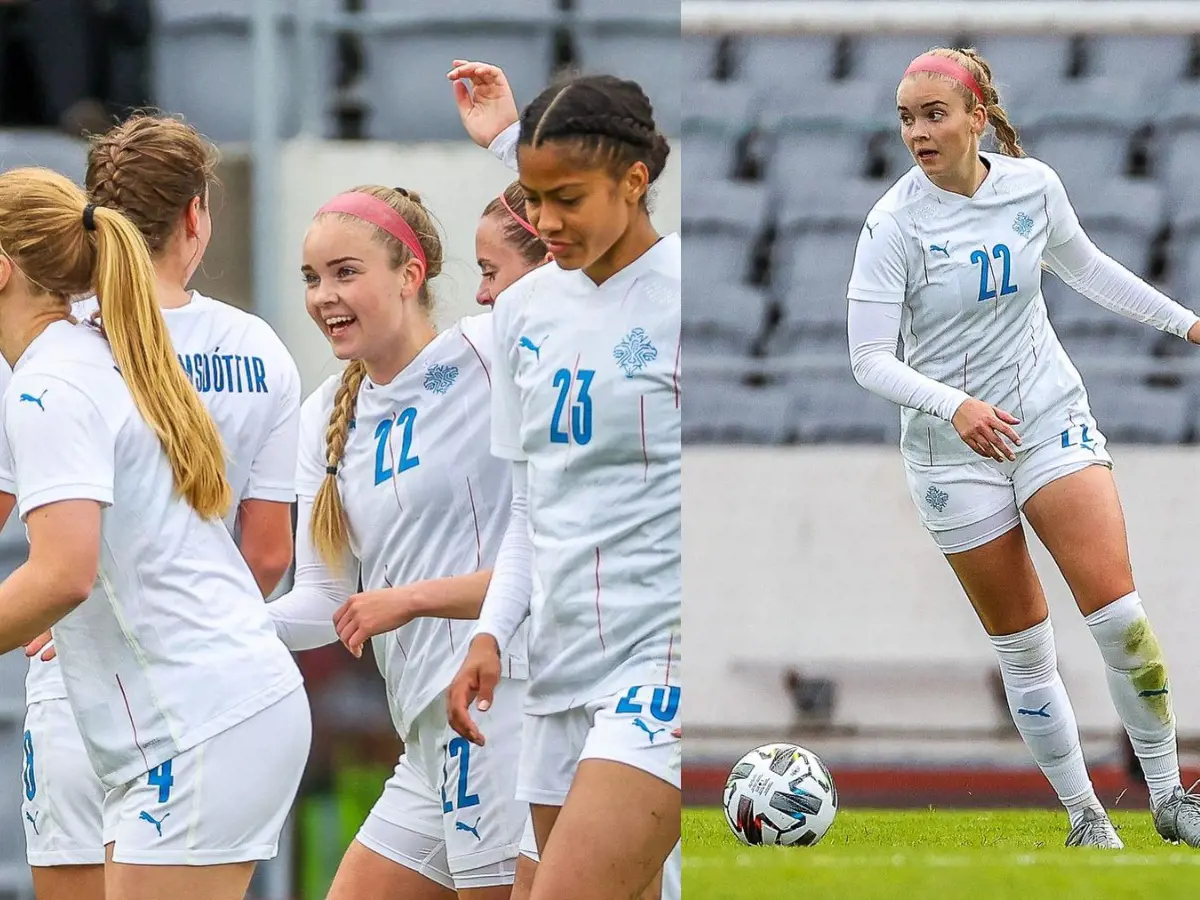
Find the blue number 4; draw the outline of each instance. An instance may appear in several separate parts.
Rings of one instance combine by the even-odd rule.
[[[595,374],[595,370],[580,370],[573,376],[570,370],[563,368],[555,372],[552,383],[559,391],[550,429],[550,442],[555,443],[569,444],[573,439],[576,444],[583,445],[590,441],[592,434],[592,402],[589,392],[590,385]],[[570,436],[562,422],[564,412],[570,400],[571,389],[573,381],[578,383],[578,394],[576,402],[570,405]]]
[[[449,742],[447,759],[444,763],[443,770],[442,800],[444,813],[453,812],[456,808],[460,810],[474,806],[479,805],[480,801],[477,794],[468,793],[469,766],[471,743],[463,737],[456,737]],[[448,778],[448,763],[450,757],[462,756],[458,772],[456,804],[447,799],[445,782]]]
[[[169,801],[171,789],[174,783],[172,775],[172,762],[168,761],[149,772],[148,785],[159,788],[158,803],[165,803]]]
[[[375,485],[381,484],[394,476],[420,465],[420,456],[410,456],[413,438],[413,432],[417,411],[416,407],[408,407],[401,412],[394,421],[390,418],[382,419],[374,432],[377,440],[375,475]],[[389,448],[389,439],[394,424],[401,426],[403,430],[400,459],[394,473],[389,462],[385,467],[385,457]]]
[[[981,268],[980,275],[980,288],[978,301],[983,302],[997,298],[996,289],[989,288],[989,276],[991,268],[987,252],[981,249],[973,251],[970,258],[972,265],[979,264]],[[1010,283],[1011,267],[1011,254],[1009,248],[1004,244],[998,244],[993,247],[992,257],[1001,260],[1003,265],[1000,289],[1000,297],[1016,292],[1019,287]]]

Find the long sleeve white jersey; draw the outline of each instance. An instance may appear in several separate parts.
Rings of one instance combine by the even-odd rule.
[[[98,590],[53,627],[66,691],[96,774],[107,788],[118,786],[256,714],[301,686],[300,674],[273,627],[256,584],[223,521],[201,519],[177,493],[168,461],[155,434],[140,416],[105,339],[89,325],[56,322],[35,339],[17,363],[1,408],[11,482],[1,486],[15,491],[21,518],[40,506],[71,499],[92,499],[103,505]]]
[[[569,709],[637,684],[679,684],[681,651],[680,410],[681,247],[678,235],[669,235],[599,287],[581,271],[566,271],[552,263],[530,273],[497,297],[492,449],[499,457],[528,463],[528,517],[535,562],[529,642],[531,679],[527,710],[538,715]]]
[[[181,364],[215,422],[224,443],[227,461],[226,474],[235,500],[225,521],[232,534],[241,500],[252,499],[289,503],[295,500],[295,466],[299,425],[300,379],[296,364],[280,338],[262,318],[193,291],[191,302],[182,307],[162,310],[173,346]],[[37,655],[31,659],[26,681],[26,703],[67,697],[57,659],[45,663]],[[96,308],[94,297],[75,303],[72,314],[81,321],[87,321]]]
[[[508,523],[511,498],[511,466],[489,454],[492,315],[468,317],[437,335],[408,366],[386,385],[363,380],[336,480],[350,530],[350,566],[361,569],[362,585],[369,590],[473,573],[492,566]],[[385,682],[394,724],[404,739],[412,722],[448,685],[463,660],[474,621],[423,617],[373,639],[373,651]],[[292,648],[301,649],[336,641],[332,615],[353,589],[355,572],[332,572],[319,560],[298,536],[296,581],[292,591],[266,606],[282,637]],[[302,405],[297,489],[302,507],[314,499],[326,475],[326,434],[341,373],[326,380]],[[523,635],[509,646],[503,674],[515,678],[527,677]]]
[[[901,305],[900,331],[904,363],[920,375],[1010,412],[1021,421],[1016,427],[1025,447],[1055,437],[1089,409],[1082,378],[1063,349],[1049,321],[1041,287],[1043,260],[1057,272],[1064,267],[1054,252],[1085,237],[1058,175],[1047,165],[1034,159],[983,153],[990,172],[972,198],[940,189],[916,166],[903,176],[873,207],[861,232],[847,295],[853,301]],[[931,397],[928,409],[902,408],[902,452],[907,459],[926,465],[950,465],[978,460],[948,421],[958,403],[951,391],[921,390],[916,382],[904,393]],[[1160,326],[1176,332],[1196,318],[1168,300]]]

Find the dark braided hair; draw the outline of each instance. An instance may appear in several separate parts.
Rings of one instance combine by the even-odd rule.
[[[622,173],[632,164],[640,161],[646,165],[651,184],[663,173],[670,151],[668,141],[657,129],[650,100],[638,83],[606,75],[577,77],[563,85],[548,88],[525,108],[520,121],[520,143],[537,148],[547,141],[559,140],[573,142],[594,161],[605,160],[616,174]]]

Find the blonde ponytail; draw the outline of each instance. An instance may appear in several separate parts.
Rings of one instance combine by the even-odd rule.
[[[365,364],[360,360],[351,360],[345,368],[335,398],[325,437],[327,473],[314,500],[311,516],[310,537],[320,556],[329,567],[336,570],[342,568],[349,543],[349,525],[338,489],[336,471],[343,458],[351,421],[354,420],[357,397],[366,373]]]
[[[155,293],[156,280],[149,252],[140,232],[126,217],[113,210],[98,206],[94,211],[96,245],[95,286],[103,328],[119,370],[142,417],[157,436],[170,463],[176,489],[197,513],[206,519],[224,516],[231,505],[231,490],[225,476],[224,450],[218,430],[178,362]]]

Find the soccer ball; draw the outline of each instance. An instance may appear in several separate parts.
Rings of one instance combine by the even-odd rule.
[[[741,842],[751,845],[809,846],[816,843],[826,834],[833,822],[837,809],[837,792],[830,773],[816,755],[795,745],[780,743],[761,746],[746,754],[732,769],[725,788],[724,809],[727,823]]]

